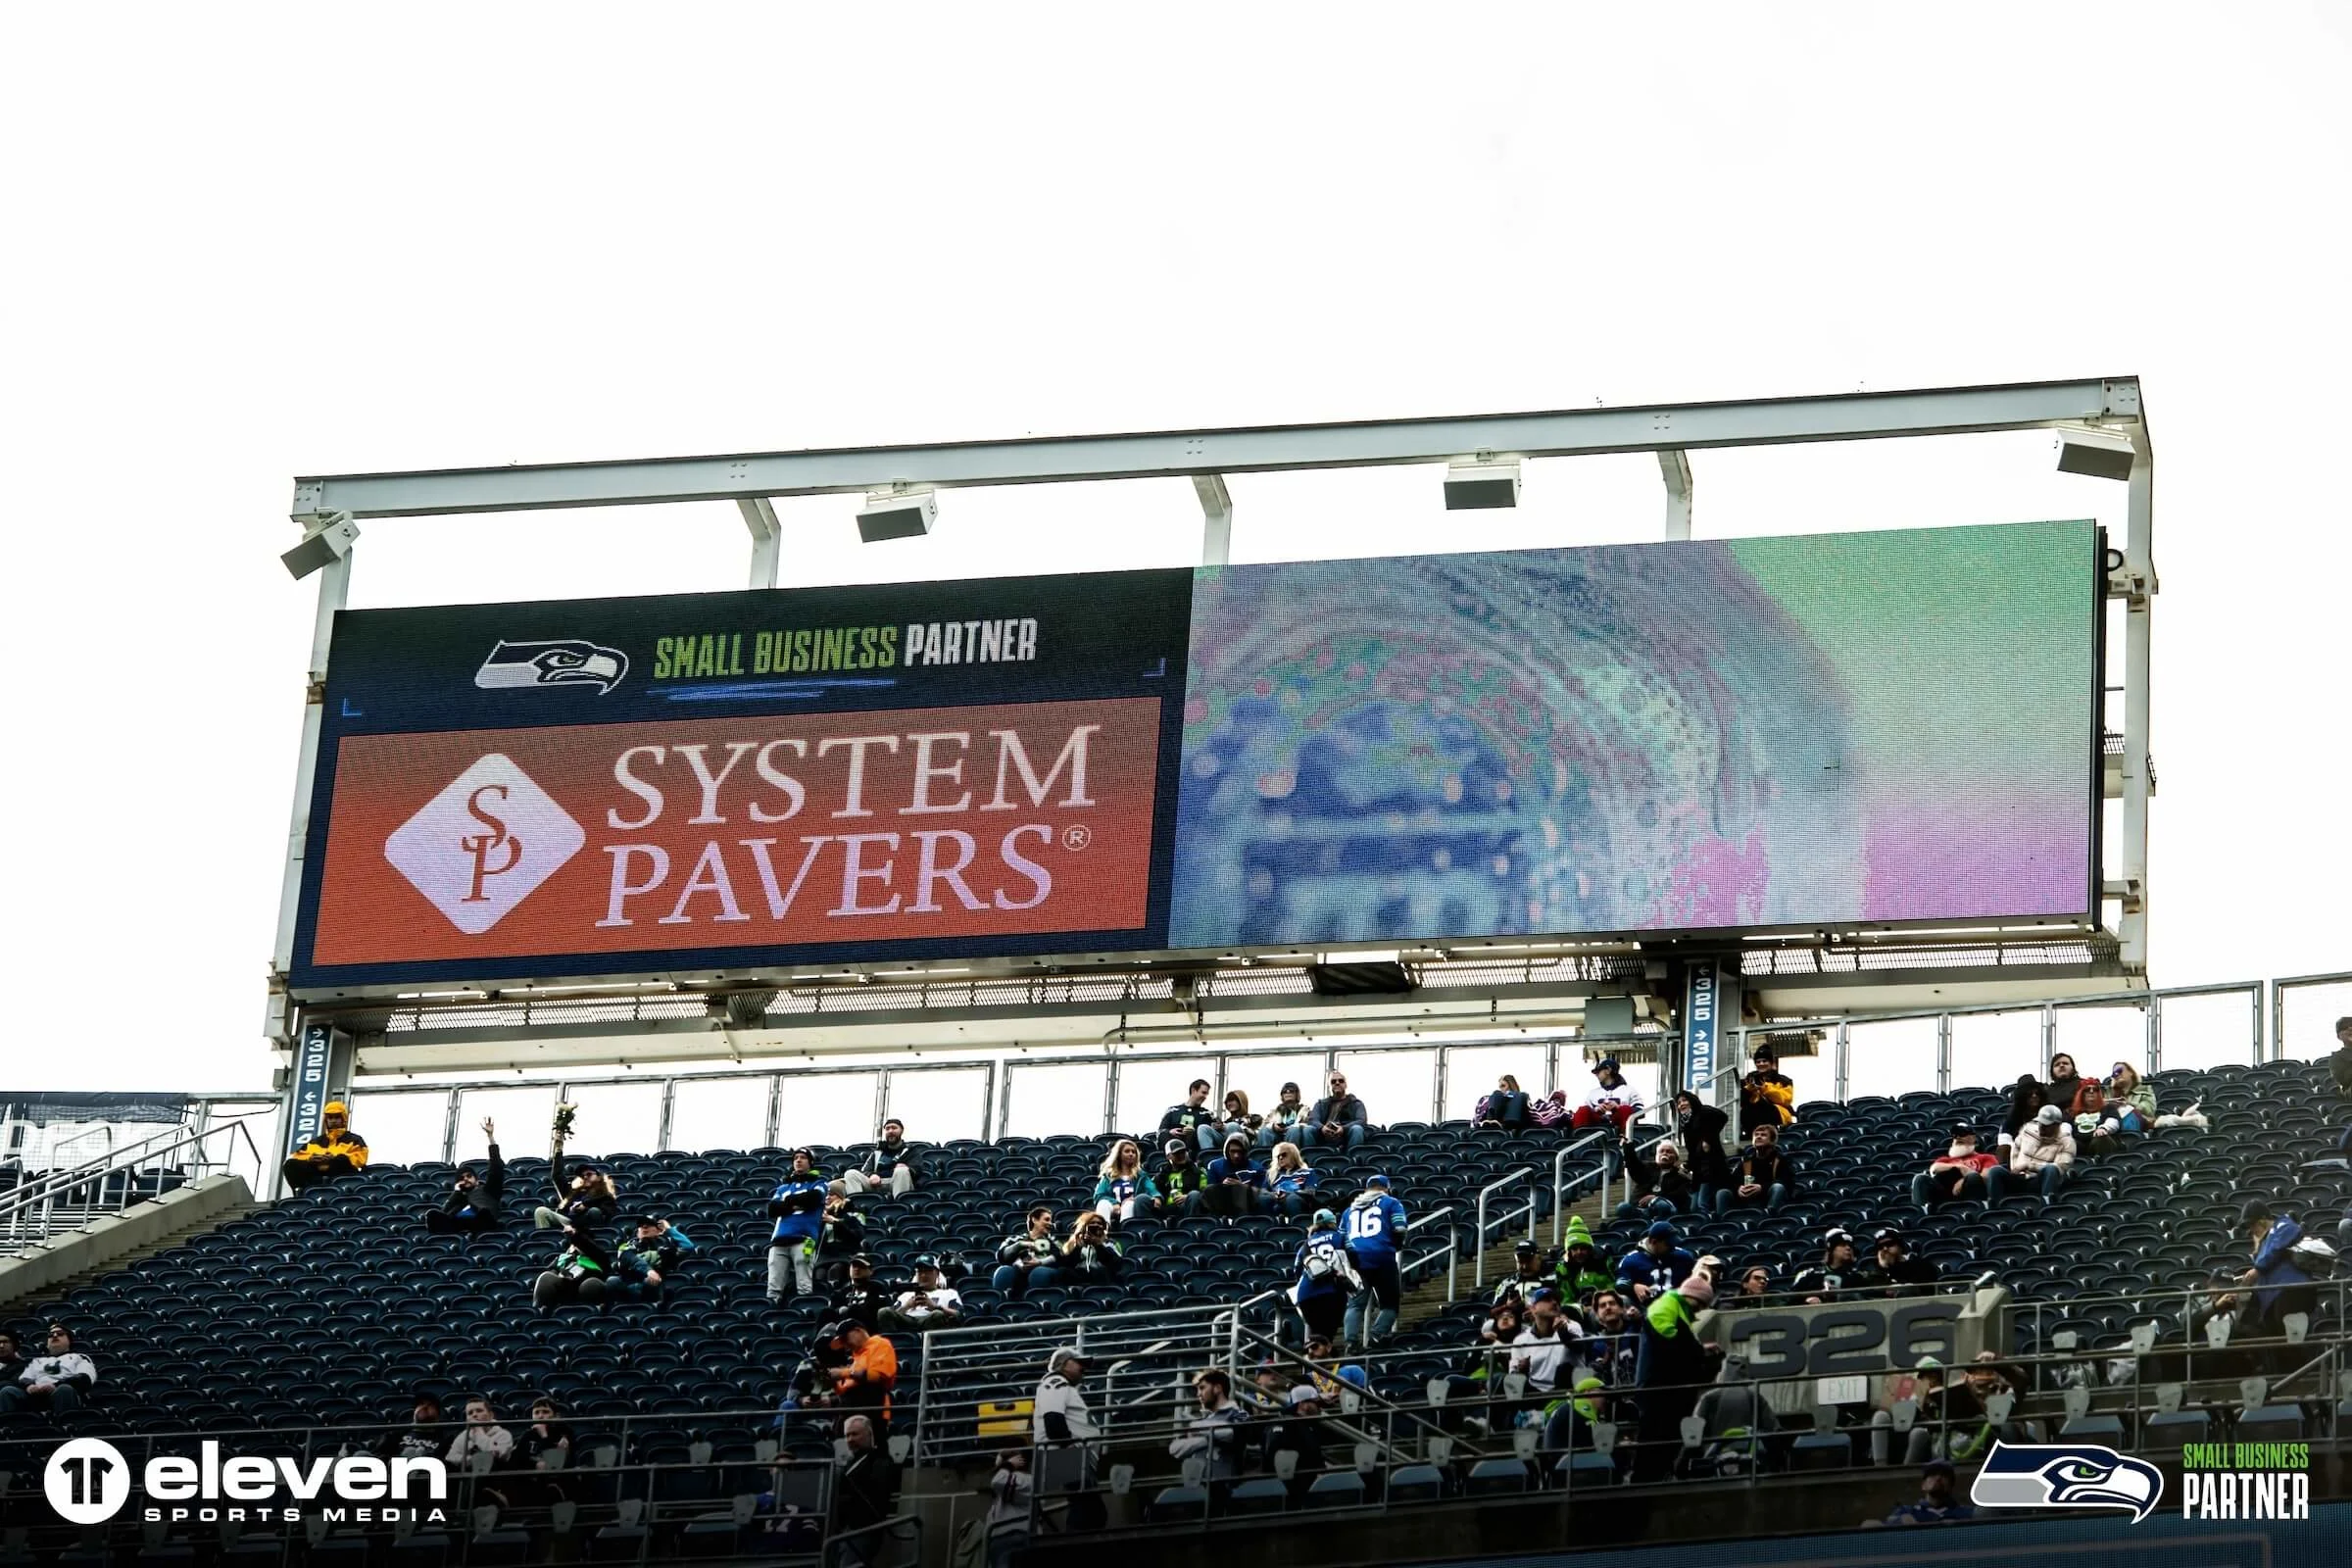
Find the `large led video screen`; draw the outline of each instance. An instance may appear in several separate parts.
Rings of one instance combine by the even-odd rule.
[[[344,612],[335,628],[292,980],[300,990],[954,958],[2086,917],[2095,905],[2096,528],[2074,522],[860,587]]]
[[[1180,948],[1475,936],[1808,927],[2082,914],[2092,906],[2096,529],[2075,522],[1239,566],[1201,571],[1194,595],[1171,945]]]

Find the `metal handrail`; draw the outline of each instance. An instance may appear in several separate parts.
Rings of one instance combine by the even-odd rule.
[[[1564,1179],[1564,1164],[1573,1153],[1596,1142],[1603,1142],[1602,1155],[1590,1177],[1598,1183],[1605,1196],[1606,1171],[1605,1131],[1594,1130],[1561,1146],[1554,1153],[1552,1187],[1554,1208],[1551,1245],[1555,1248],[1561,1247],[1569,1191],[1589,1178],[1581,1176],[1572,1181]]]
[[[1505,1188],[1533,1178],[1536,1173],[1535,1166],[1521,1166],[1480,1190],[1476,1200],[1474,1278],[1474,1289],[1483,1290],[1485,1258],[1490,1243],[1488,1232],[1488,1205],[1494,1195]],[[1538,1205],[1531,1190],[1525,1206],[1529,1221],[1529,1240],[1534,1239]],[[1506,1225],[1519,1211],[1514,1210],[1497,1218]]]
[[[0,1202],[0,1220],[5,1220],[12,1211],[54,1190],[73,1189],[113,1171],[122,1160],[147,1157],[150,1146],[164,1139],[172,1139],[172,1148],[186,1140],[189,1130],[183,1125],[175,1125],[153,1132],[132,1145],[110,1149],[104,1153],[76,1164],[54,1168],[15,1188]],[[90,1135],[87,1131],[63,1141],[65,1145]],[[111,1131],[102,1127],[91,1131]]]
[[[1410,1261],[1403,1259],[1401,1244],[1399,1248],[1399,1279],[1408,1282],[1416,1272],[1442,1254],[1446,1260],[1447,1293],[1446,1300],[1449,1305],[1457,1298],[1457,1275],[1459,1251],[1459,1240],[1452,1227],[1448,1225],[1444,1246]],[[1455,1212],[1454,1205],[1448,1203],[1408,1222],[1401,1233],[1408,1238],[1414,1231],[1443,1219],[1449,1219]]]
[[[1121,1369],[1140,1358],[1195,1350],[1207,1362],[1231,1365],[1242,1317],[1251,1309],[1282,1297],[1283,1292],[1267,1290],[1241,1301],[1151,1309],[936,1330],[927,1335],[915,1400],[925,1410],[966,1409],[1004,1393],[1019,1393],[1034,1385],[1038,1365],[1054,1347],[1068,1343],[1091,1356],[1106,1353],[1088,1348],[1104,1345]],[[952,1376],[988,1379],[991,1391],[948,1400],[939,1391],[939,1380]],[[927,1454],[935,1441],[935,1424],[926,1422],[917,1437]],[[1017,1363],[1021,1370],[1005,1375]]]
[[[56,1219],[60,1198],[83,1187],[95,1187],[97,1197],[89,1203],[65,1205],[90,1217],[105,1209],[105,1184],[119,1172],[133,1176],[183,1148],[195,1147],[199,1155],[191,1162],[199,1179],[217,1163],[224,1170],[229,1162],[225,1156],[217,1162],[205,1156],[204,1146],[216,1136],[243,1141],[259,1171],[262,1157],[243,1117],[215,1123],[202,1129],[175,1128],[111,1152],[111,1160],[66,1172],[52,1172],[0,1198],[0,1230],[20,1235],[32,1227],[26,1223],[31,1210],[39,1209],[38,1230],[45,1236]],[[122,1207],[143,1200],[134,1180],[125,1181],[121,1195]]]

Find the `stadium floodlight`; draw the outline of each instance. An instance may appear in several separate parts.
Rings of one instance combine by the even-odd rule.
[[[292,576],[299,580],[322,568],[332,561],[346,557],[359,535],[357,524],[348,513],[339,513],[324,523],[308,532],[299,544],[281,555],[281,562]]]
[[[1458,460],[1448,466],[1445,481],[1445,505],[1447,510],[1465,510],[1516,508],[1519,490],[1521,466],[1517,459],[1495,460]]]
[[[2132,440],[2118,433],[2086,427],[2060,427],[2058,467],[2060,471],[2122,481],[2129,480],[2135,454]]]
[[[857,517],[861,540],[867,543],[928,535],[936,519],[936,492],[928,488],[894,489],[869,493]]]

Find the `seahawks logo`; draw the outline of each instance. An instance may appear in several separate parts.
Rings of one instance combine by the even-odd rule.
[[[1997,1442],[1971,1487],[1971,1499],[1980,1506],[1997,1508],[2126,1508],[2134,1512],[2134,1523],[2144,1519],[2163,1498],[2163,1474],[2152,1465],[2103,1446],[2015,1445]]]
[[[476,688],[487,690],[594,684],[601,694],[610,691],[623,680],[628,668],[628,657],[621,651],[579,640],[511,642],[502,640],[496,645],[474,677]]]

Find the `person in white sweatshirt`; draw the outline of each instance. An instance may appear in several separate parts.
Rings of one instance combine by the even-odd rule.
[[[514,1441],[510,1432],[498,1424],[492,1407],[486,1399],[477,1397],[466,1400],[465,1407],[466,1425],[452,1441],[446,1456],[451,1467],[462,1472],[473,1464],[475,1454],[488,1454],[488,1466],[495,1468],[507,1463],[514,1451]]]
[[[1048,1494],[1070,1494],[1068,1528],[1077,1531],[1101,1529],[1108,1512],[1095,1487],[1098,1449],[1092,1441],[1101,1435],[1081,1389],[1089,1362],[1075,1346],[1062,1346],[1051,1353],[1046,1374],[1033,1395],[1033,1440],[1042,1452],[1032,1482]]]
[[[2073,1130],[2056,1104],[2046,1104],[2019,1128],[2010,1147],[2008,1166],[1994,1169],[1988,1177],[1988,1197],[1996,1204],[2012,1192],[2037,1189],[2044,1202],[2056,1195],[2068,1177],[2078,1152]]]
[[[71,1331],[59,1323],[48,1328],[44,1352],[26,1359],[16,1383],[0,1390],[0,1416],[14,1416],[28,1409],[43,1410],[57,1416],[80,1408],[97,1378],[93,1360],[76,1348]]]
[[[1570,1119],[1569,1128],[1572,1134],[1605,1123],[1620,1140],[1644,1107],[1642,1097],[1622,1075],[1621,1066],[1616,1057],[1608,1056],[1593,1064],[1594,1089]]]

